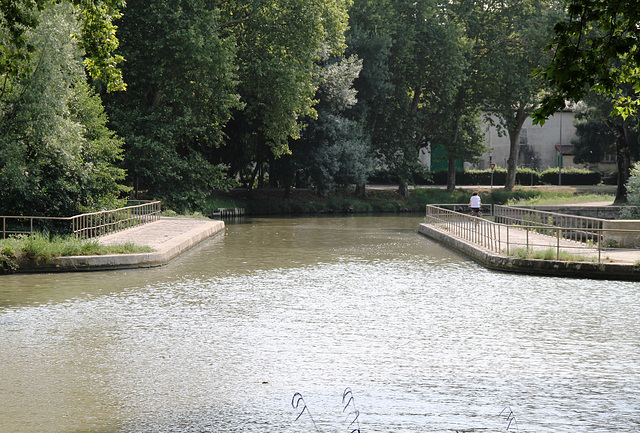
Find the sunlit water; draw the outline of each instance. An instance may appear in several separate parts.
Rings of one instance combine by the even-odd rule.
[[[352,432],[353,404],[343,411],[342,393],[351,388],[361,432],[505,432],[634,432],[640,431],[640,284],[516,275],[489,271],[416,233],[421,217],[353,217],[345,218],[251,219],[228,226],[225,234],[209,240],[167,266],[148,270],[52,275],[0,276],[0,433],[248,432]],[[298,391],[309,409],[296,420],[303,403],[295,410],[290,403]]]

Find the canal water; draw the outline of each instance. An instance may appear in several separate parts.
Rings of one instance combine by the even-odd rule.
[[[225,233],[205,242],[163,268],[141,270],[51,275],[0,276],[0,433],[257,432],[350,432],[359,426],[362,432],[621,432],[640,431],[640,284],[519,275],[489,271],[416,233],[420,216],[386,217],[349,217],[248,219],[228,225]]]

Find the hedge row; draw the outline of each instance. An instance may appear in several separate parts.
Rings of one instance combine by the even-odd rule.
[[[575,168],[563,168],[559,177],[558,168],[550,168],[541,172],[528,168],[518,168],[516,175],[516,184],[524,186],[546,184],[557,185],[560,177],[562,185],[596,185],[602,182],[602,174],[598,171]],[[456,172],[456,185],[491,185],[492,171],[488,170],[465,170]],[[420,185],[447,185],[447,171],[442,171],[433,172],[414,175],[414,183]],[[389,184],[398,183],[387,173],[380,170],[369,178],[369,183],[385,183]],[[499,186],[506,184],[507,168],[496,167],[493,173],[493,185]]]

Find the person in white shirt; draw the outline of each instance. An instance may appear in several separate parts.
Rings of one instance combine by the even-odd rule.
[[[477,191],[474,191],[470,199],[469,206],[473,215],[481,215],[481,207],[482,205],[480,196],[479,196]]]

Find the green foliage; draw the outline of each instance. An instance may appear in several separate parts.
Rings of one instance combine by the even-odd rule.
[[[113,166],[121,159],[122,141],[106,128],[107,121],[99,98],[89,89],[81,61],[81,52],[77,42],[67,36],[77,30],[74,12],[68,4],[47,8],[38,16],[39,24],[35,30],[22,35],[34,49],[30,56],[32,73],[5,77],[3,92],[0,96],[0,213],[12,215],[34,215],[67,216],[90,210],[96,210],[121,205],[120,194],[126,189],[118,183],[124,179],[124,171]]]
[[[490,202],[503,205],[521,201],[534,199],[536,197],[544,196],[546,194],[517,187],[510,191],[502,189],[495,189],[491,190],[489,199],[487,200],[483,199],[483,201]]]
[[[624,118],[636,112],[638,103],[637,93],[640,88],[639,62],[638,51],[639,35],[637,25],[640,20],[640,10],[636,0],[607,0],[603,1],[581,0],[570,0],[567,7],[568,18],[555,26],[555,35],[549,44],[549,48],[554,50],[554,59],[547,67],[537,70],[541,75],[556,90],[546,95],[541,106],[535,113],[536,122],[542,123],[558,109],[563,108],[567,100],[579,101],[592,89],[616,99],[616,112]],[[619,84],[629,83],[635,89],[632,95],[619,94]]]
[[[321,197],[308,190],[292,190],[288,198],[284,198],[284,191],[272,189],[252,191],[250,195],[240,189],[227,192],[219,192],[206,208],[211,209],[236,207],[245,208],[247,215],[302,214],[329,213],[375,213],[382,212],[391,213],[414,212],[423,213],[427,204],[436,204],[449,203],[468,204],[472,190],[458,189],[448,191],[442,188],[412,188],[407,196],[401,196],[394,190],[384,190],[368,189],[365,198],[354,197],[351,191],[338,190],[325,197]],[[502,189],[494,189],[490,192],[481,192],[483,203],[488,204],[505,204],[508,200],[516,198],[521,199],[544,194],[540,191],[526,190],[517,188],[512,191],[506,191]]]
[[[491,185],[491,179],[493,174],[493,186],[505,185],[507,177],[507,168],[496,166],[492,173],[491,169],[479,170],[465,170],[456,172],[456,180],[459,185]],[[540,173],[537,171],[528,167],[518,167],[516,175],[516,184],[529,186],[532,184],[537,186],[540,182]],[[436,185],[447,185],[447,171],[439,171],[433,173],[433,183]]]
[[[316,116],[314,96],[318,87],[316,62],[330,54],[340,55],[344,49],[344,34],[347,23],[347,8],[350,2],[337,1],[293,0],[256,0],[249,2],[223,2],[221,8],[222,20],[227,22],[237,48],[236,59],[239,81],[238,92],[245,104],[244,108],[234,113],[237,122],[230,123],[225,131],[230,137],[230,145],[245,147],[244,153],[254,152],[255,159],[261,165],[269,154],[280,156],[289,153],[288,140],[299,138],[303,127],[302,118]]]
[[[554,260],[572,262],[593,262],[597,260],[594,258],[571,254],[561,250],[559,252],[554,248],[550,248],[543,250],[535,250],[523,248],[518,248],[517,250],[509,252],[511,256],[522,259]]]
[[[585,97],[585,101],[579,104],[575,122],[577,137],[574,141],[575,153],[574,162],[599,162],[604,153],[616,153],[617,183],[616,204],[624,204],[627,200],[626,183],[630,173],[632,156],[637,160],[640,150],[638,131],[638,118],[634,116],[623,117],[612,113],[614,105],[609,96],[600,95],[592,92]],[[625,94],[630,94],[627,85]],[[621,92],[626,87],[619,87]]]
[[[567,185],[596,185],[600,183],[602,179],[602,174],[598,171],[593,171],[585,169],[573,168],[562,168],[559,176],[560,169],[556,168],[549,168],[540,173],[540,181],[546,184],[557,185],[561,177],[562,184]]]
[[[557,192],[553,193],[549,192],[521,197],[514,196],[507,201],[506,204],[511,205],[521,205],[525,206],[532,205],[560,205],[570,203],[594,202],[607,201],[612,202],[614,197],[612,195],[604,194],[582,194],[578,195],[571,192]]]
[[[0,36],[4,42],[0,45],[0,77],[15,79],[32,73],[36,68],[33,61],[33,53],[37,52],[38,46],[30,37],[30,33],[43,23],[41,11],[56,8],[60,5],[73,5],[77,12],[74,16],[77,29],[62,36],[69,42],[73,39],[78,40],[85,54],[84,62],[90,75],[106,84],[109,90],[122,90],[126,87],[122,79],[122,72],[116,67],[124,58],[114,53],[118,46],[115,22],[121,15],[120,11],[126,2],[122,0],[19,0],[0,2]]]
[[[597,98],[592,95],[587,102],[582,102],[578,104],[575,112],[574,123],[577,138],[571,142],[574,146],[574,162],[579,163],[597,163],[601,161],[606,153],[615,153],[615,138],[612,132],[606,125],[603,119],[611,112],[612,106],[606,98]]]
[[[632,167],[629,178],[627,183],[628,201],[629,206],[622,211],[621,216],[622,218],[631,219],[640,219],[640,162],[636,162]]]
[[[17,270],[20,262],[27,261],[38,264],[46,264],[56,257],[67,256],[101,255],[110,254],[130,254],[152,252],[152,248],[145,246],[138,246],[130,242],[117,245],[102,246],[95,240],[85,240],[76,238],[72,236],[51,236],[47,233],[35,233],[31,235],[22,235],[0,240],[0,273],[4,273]]]
[[[318,114],[316,119],[307,119],[308,124],[300,139],[291,143],[292,161],[287,162],[304,168],[298,175],[309,176],[313,185],[322,196],[339,187],[345,187],[352,184],[365,185],[372,164],[371,150],[360,123],[348,117],[348,110],[356,104],[356,93],[352,86],[362,67],[362,63],[353,56],[349,58],[331,58],[324,62],[320,71],[320,83],[317,95],[318,102],[316,110]]]
[[[452,157],[468,157],[472,159],[482,150],[481,134],[477,127],[477,105],[470,104],[467,95],[469,63],[465,55],[468,44],[464,40],[464,26],[457,22],[447,21],[451,11],[443,11],[436,1],[413,2],[355,0],[351,13],[348,40],[352,43],[349,50],[363,59],[363,70],[355,85],[358,92],[359,102],[355,110],[370,134],[374,153],[379,162],[394,177],[394,183],[404,184],[413,183],[419,164],[417,157],[418,149],[434,142],[441,143]]]
[[[133,2],[129,4],[120,26],[123,55],[129,59],[123,68],[128,84],[128,92],[104,96],[114,127],[126,141],[125,166],[136,190],[146,190],[149,197],[163,199],[170,206],[181,210],[199,208],[213,188],[224,188],[232,183],[225,178],[225,167],[210,160],[211,152],[222,143],[222,129],[230,117],[232,109],[241,107],[236,89],[238,68],[235,62],[235,42],[232,37],[222,35],[215,28],[220,25],[220,11],[209,2],[196,0],[166,1],[154,0],[147,2]]]

